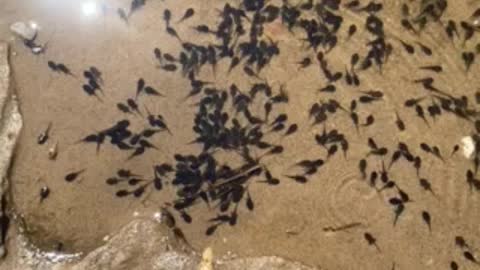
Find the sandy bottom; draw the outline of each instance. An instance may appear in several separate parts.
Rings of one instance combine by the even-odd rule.
[[[418,37],[400,28],[400,1],[384,1],[385,10],[380,13],[384,21],[387,39],[395,48],[381,74],[376,68],[360,73],[361,85],[357,88],[349,87],[342,80],[334,94],[316,92],[326,82],[316,63],[299,72],[297,62],[308,56],[314,59],[316,54],[302,45],[299,33],[293,35],[278,25],[272,25],[265,30],[272,39],[279,42],[281,53],[261,74],[273,86],[285,85],[291,101],[278,109],[288,114],[289,122],[299,124],[299,131],[290,137],[269,134],[285,147],[284,154],[263,159],[275,175],[280,177],[281,185],[272,187],[255,183],[250,184],[250,192],[256,208],[252,213],[242,204],[239,209],[239,222],[235,227],[223,226],[211,237],[204,236],[209,221],[216,213],[202,204],[188,211],[194,219],[192,224],[179,224],[189,241],[198,251],[210,245],[220,255],[230,252],[243,256],[258,255],[278,255],[325,269],[390,269],[394,261],[399,269],[447,269],[451,259],[466,267],[473,267],[454,244],[455,235],[463,235],[473,250],[480,245],[478,194],[470,191],[464,175],[471,164],[460,154],[448,157],[454,145],[473,132],[473,125],[450,114],[444,114],[436,120],[428,119],[430,127],[403,105],[406,99],[426,95],[425,91],[410,80],[434,75],[416,68],[421,65],[443,64],[444,72],[435,76],[435,86],[454,96],[467,95],[471,102],[480,80],[477,63],[466,73],[460,56],[462,45],[460,41],[450,42],[439,24],[431,23]],[[178,55],[178,42],[164,32],[163,9],[170,8],[175,23],[188,6],[196,10],[194,17],[180,24],[172,23],[183,39],[209,41],[189,27],[214,22],[223,1],[148,1],[146,6],[133,15],[128,26],[116,16],[116,8],[130,6],[127,1],[104,1],[109,8],[105,14],[86,16],[81,12],[84,1],[44,0],[3,0],[0,12],[0,37],[12,43],[12,62],[17,90],[25,123],[13,166],[11,180],[15,207],[33,243],[47,250],[55,249],[61,242],[66,251],[88,251],[101,244],[104,237],[117,230],[136,215],[152,216],[163,203],[172,200],[175,191],[169,186],[161,192],[150,190],[144,199],[116,198],[114,189],[104,181],[122,167],[143,175],[151,175],[153,163],[172,162],[174,153],[197,153],[201,148],[187,144],[196,137],[191,131],[197,98],[182,102],[189,89],[189,81],[176,73],[167,73],[157,68],[152,48],[159,47],[163,51]],[[114,105],[134,95],[139,77],[165,94],[165,98],[141,97],[141,104],[164,116],[173,134],[161,133],[153,141],[160,151],[149,151],[140,158],[126,161],[128,154],[105,144],[97,155],[95,146],[74,143],[86,135],[103,129],[126,117],[141,126],[140,117],[122,115]],[[336,155],[305,185],[280,176],[293,173],[292,164],[304,159],[326,158],[326,151],[315,143],[314,135],[322,132],[323,126],[311,127],[307,112],[314,102],[333,98],[348,108],[351,99],[360,97],[360,90],[382,90],[385,95],[381,102],[358,107],[362,123],[369,114],[374,114],[376,123],[357,132],[347,114],[339,113],[327,121],[326,129],[335,128],[345,134],[350,143],[350,151],[345,159],[341,153]],[[423,157],[421,176],[430,179],[436,198],[420,188],[414,168],[404,160],[397,162],[390,171],[390,176],[412,199],[396,226],[392,226],[394,215],[388,200],[397,193],[391,190],[378,193],[362,180],[358,168],[358,161],[368,153],[367,140],[370,136],[392,152],[399,141],[407,143],[412,152]],[[339,35],[339,45],[326,56],[332,70],[345,70],[354,51],[364,54],[369,35],[364,28],[365,15],[345,11],[342,15],[345,21]],[[35,20],[40,27],[39,41],[48,41],[48,50],[44,55],[34,56],[9,31],[9,25],[18,20]],[[102,103],[82,93],[83,71],[93,64],[103,72],[105,96]],[[241,88],[247,88],[256,79],[248,78],[238,69],[228,76],[221,72],[214,73],[206,68],[201,79],[215,81],[220,88],[235,82]],[[460,1],[449,7],[443,19],[465,19],[476,6]],[[408,55],[397,40],[420,41],[433,49],[433,56],[426,56],[417,47],[415,55]],[[67,64],[76,77],[54,74],[47,68],[48,59]],[[418,145],[422,142],[438,146],[445,158],[445,163],[421,151]],[[52,122],[51,138],[46,145],[37,145],[37,135]],[[66,173],[86,168],[80,180],[69,184],[63,180]],[[358,227],[338,232],[326,232],[325,227],[340,227],[352,223],[361,223]],[[59,153],[56,161],[48,160],[47,150],[58,142]],[[365,231],[376,237],[381,253],[364,240]],[[432,233],[422,220],[421,214],[426,209],[432,216]],[[359,32],[347,42],[346,31],[351,23],[357,24]],[[395,110],[408,127],[405,132],[397,132]],[[39,191],[44,186],[48,186],[52,194],[40,204]],[[369,158],[369,169],[381,170],[381,158]],[[464,46],[472,50],[479,37],[475,37]],[[225,71],[230,63],[218,63],[217,71]]]

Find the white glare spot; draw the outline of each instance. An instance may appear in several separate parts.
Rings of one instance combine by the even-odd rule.
[[[84,2],[82,5],[82,11],[85,16],[92,16],[98,13],[98,10],[97,3],[93,1],[88,1],[90,2]]]
[[[30,20],[29,25],[32,29],[37,30],[38,28],[38,24],[36,22],[32,21],[31,22]]]

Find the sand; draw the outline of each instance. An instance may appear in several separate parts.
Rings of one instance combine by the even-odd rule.
[[[280,186],[273,187],[251,183],[250,192],[255,203],[255,210],[251,212],[242,204],[237,227],[222,226],[213,237],[206,237],[207,220],[215,214],[204,205],[195,206],[189,213],[195,218],[192,225],[180,224],[189,242],[199,251],[210,245],[219,256],[230,252],[243,256],[277,255],[327,269],[389,269],[394,261],[399,269],[446,269],[451,259],[473,268],[454,245],[454,235],[463,235],[474,248],[480,241],[477,224],[480,220],[478,194],[469,190],[464,175],[470,163],[460,154],[447,159],[445,163],[420,151],[418,145],[423,142],[438,146],[446,157],[462,137],[473,133],[473,125],[446,113],[434,122],[429,118],[430,127],[403,106],[405,99],[425,94],[420,86],[411,84],[411,80],[430,74],[417,69],[418,65],[442,64],[445,72],[436,76],[435,84],[450,94],[472,98],[479,82],[477,63],[466,73],[460,57],[462,42],[450,43],[439,24],[431,23],[418,37],[400,28],[400,1],[383,1],[385,9],[382,14],[388,39],[396,48],[381,74],[374,69],[361,73],[362,83],[356,90],[342,82],[336,94],[319,94],[316,90],[326,83],[316,64],[300,72],[295,63],[306,56],[315,57],[314,52],[304,50],[299,39],[275,24],[266,29],[272,38],[279,41],[281,53],[262,74],[272,86],[285,84],[291,101],[279,109],[301,127],[296,135],[280,139],[285,148],[283,155],[264,159],[274,174],[280,176],[291,172],[290,166],[301,159],[326,157],[325,150],[315,144],[314,135],[322,132],[322,126],[310,127],[307,110],[316,101],[334,98],[346,106],[362,90],[378,89],[386,93],[382,102],[361,107],[359,116],[375,115],[374,126],[362,128],[358,135],[347,115],[338,114],[328,121],[327,129],[335,128],[346,134],[351,148],[346,159],[340,154],[336,155],[307,184],[301,185],[282,176]],[[163,203],[174,198],[171,186],[161,192],[151,191],[144,200],[115,198],[115,189],[105,184],[105,180],[122,167],[150,176],[152,165],[163,161],[172,162],[174,153],[199,152],[198,146],[186,144],[195,138],[191,130],[196,100],[182,101],[189,88],[188,79],[158,70],[152,49],[158,47],[167,52],[178,54],[178,42],[164,32],[163,9],[169,7],[176,22],[187,7],[195,7],[196,15],[176,28],[181,36],[190,39],[207,40],[188,27],[214,20],[217,9],[222,7],[222,1],[148,1],[147,6],[132,16],[128,27],[115,14],[116,7],[129,7],[128,1],[106,1],[111,9],[107,14],[87,17],[82,12],[82,1],[44,0],[3,0],[0,12],[0,37],[11,42],[13,54],[11,58],[24,124],[12,170],[11,179],[15,210],[19,215],[32,242],[43,249],[53,250],[61,243],[67,252],[87,252],[101,244],[103,238],[125,225],[135,216],[152,216]],[[173,134],[162,133],[153,140],[161,151],[151,151],[140,158],[126,162],[127,154],[107,145],[97,155],[94,146],[74,143],[84,136],[102,129],[125,117],[115,107],[116,103],[134,95],[138,77],[166,94],[167,98],[145,98],[141,101],[151,110],[164,116]],[[369,137],[392,149],[401,140],[423,157],[422,175],[430,180],[437,198],[420,189],[414,169],[403,160],[393,167],[390,175],[413,199],[396,227],[392,227],[393,213],[387,201],[394,193],[389,191],[378,193],[361,180],[357,167],[358,162],[368,151],[366,142]],[[343,70],[354,52],[363,52],[368,36],[363,26],[365,15],[346,12],[338,46],[326,56],[333,70]],[[40,27],[40,41],[49,41],[46,54],[34,57],[9,31],[9,24],[19,20],[35,20]],[[102,103],[82,92],[82,71],[95,64],[103,73],[105,95]],[[463,1],[449,6],[442,20],[467,18],[477,5]],[[419,51],[413,56],[407,55],[398,42],[398,37],[409,42],[420,41],[434,49],[434,55],[428,58]],[[229,76],[216,74],[217,86],[224,87],[235,81],[242,89],[255,80],[244,77],[239,68]],[[53,74],[47,67],[47,60],[64,61],[78,78]],[[39,146],[35,139],[50,121],[54,125],[47,145]],[[79,182],[67,183],[62,179],[68,172],[86,168]],[[324,228],[359,222],[361,226],[340,232],[325,232]],[[368,231],[377,238],[381,252],[367,245],[362,234]],[[394,125],[396,110],[408,126],[405,132],[399,132]],[[432,215],[432,233],[428,231],[420,216],[424,209]],[[48,148],[57,142],[60,151],[56,162],[48,159]],[[347,25],[356,23],[360,31],[351,40],[346,41]],[[40,203],[39,192],[45,184],[51,191],[49,198]],[[464,47],[472,49],[478,40],[477,36]],[[214,79],[211,70],[202,74],[206,80]],[[370,166],[380,169],[381,163],[372,159]],[[225,70],[229,63],[221,62],[217,70]]]

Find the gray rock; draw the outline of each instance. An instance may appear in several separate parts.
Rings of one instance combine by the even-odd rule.
[[[8,61],[8,44],[0,42],[0,145],[2,145],[2,150],[0,153],[0,194],[2,194],[5,187],[4,179],[6,178],[15,146],[23,124],[23,120],[18,108],[18,103],[16,98],[12,93],[10,82],[10,69]]]
[[[0,41],[0,122],[2,118],[5,106],[10,96],[10,80],[11,72],[9,64],[9,55],[8,57],[9,49],[8,44]]]
[[[176,251],[172,251],[170,252],[166,252],[158,256],[153,262],[150,268],[138,268],[141,269],[168,270],[197,270],[198,258],[195,256],[189,256],[185,254],[179,253]]]
[[[296,262],[292,262],[282,258],[274,256],[262,256],[264,257],[244,258],[236,259],[223,262],[217,262],[214,268],[216,270],[242,270],[246,269],[263,270],[273,270],[271,269],[280,270],[313,270],[318,268],[312,268],[301,264]]]
[[[199,260],[197,256],[188,254],[181,251],[182,247],[177,241],[169,241],[170,231],[164,225],[152,220],[142,219],[132,221],[116,234],[103,246],[91,252],[82,261],[68,269],[77,270],[111,269],[119,270],[136,269],[141,270],[145,269],[160,270],[194,270]]]
[[[199,270],[201,259],[199,255],[188,250],[172,237],[171,232],[166,226],[150,219],[138,219],[131,222],[110,238],[106,244],[91,252],[81,259],[73,262],[69,260],[52,262],[51,256],[46,256],[37,250],[33,250],[25,245],[17,245],[18,252],[7,269],[16,270],[114,270]],[[255,258],[240,258],[214,261],[212,270],[313,270],[318,268],[311,268],[296,262],[292,262],[285,259],[273,256],[253,257]],[[24,238],[19,235],[19,239]]]
[[[21,116],[18,109],[18,103],[15,96],[12,95],[12,91],[10,83],[10,68],[8,60],[9,58],[8,44],[0,42],[0,144],[3,148],[0,152],[0,196],[3,195],[7,187],[6,179],[8,170],[10,166],[11,160],[18,137],[23,124]],[[0,258],[4,258],[7,253],[6,247],[2,245],[0,248]],[[0,213],[2,215],[7,213]]]
[[[114,270],[197,270],[201,259],[199,255],[191,252],[185,252],[180,244],[172,238],[170,230],[164,225],[152,220],[146,219],[140,219],[131,222],[121,230],[114,236],[103,246],[93,251],[78,263],[73,266],[66,267],[65,269],[80,270],[106,269]],[[311,268],[295,262],[291,262],[285,259],[273,256],[269,256],[254,258],[245,258],[222,261],[218,261],[214,263],[214,270],[243,270],[247,269],[256,270],[313,270],[316,268]]]

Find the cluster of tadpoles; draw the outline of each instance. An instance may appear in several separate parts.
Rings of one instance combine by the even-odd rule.
[[[199,199],[210,205],[216,202],[219,209],[219,215],[211,220],[213,224],[207,230],[207,234],[212,234],[219,225],[228,223],[233,226],[237,223],[237,216],[238,205],[244,197],[247,208],[253,210],[253,201],[248,190],[251,179],[264,173],[266,179],[258,182],[277,185],[280,181],[271,175],[267,165],[262,161],[266,156],[281,154],[284,150],[283,146],[273,143],[270,135],[281,132],[286,136],[293,134],[298,128],[296,124],[287,124],[288,118],[287,114],[279,114],[270,121],[269,118],[274,106],[288,101],[288,96],[281,92],[275,96],[269,84],[254,84],[248,94],[244,93],[236,86],[232,85],[229,92],[218,89],[205,89],[205,96],[197,103],[198,111],[195,117],[193,131],[198,135],[194,142],[203,145],[203,151],[198,156],[192,155],[186,156],[176,155],[176,176],[172,183],[180,189],[178,194],[181,198],[174,203],[174,209],[184,211]],[[217,161],[213,154],[217,151],[227,151],[240,156],[243,161],[233,168]],[[255,115],[251,110],[258,102],[262,102],[265,109],[263,115]],[[233,208],[227,216],[225,212]],[[234,117],[229,113],[233,111]]]

